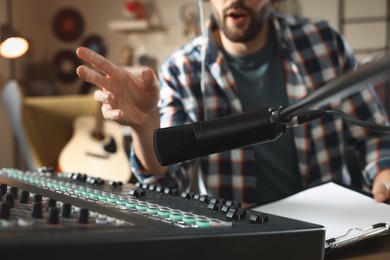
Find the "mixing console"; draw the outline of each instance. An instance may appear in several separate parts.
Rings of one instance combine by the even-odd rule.
[[[239,202],[232,201],[191,193],[179,193],[176,189],[144,184],[136,185],[93,178],[81,173],[58,173],[45,168],[34,171],[24,171],[6,168],[0,170],[0,255],[12,259],[77,259],[104,258],[127,259],[131,257],[158,257],[162,259],[198,259],[202,258],[230,259],[234,258],[245,259],[256,257],[268,259],[323,259],[325,230],[322,226],[242,208]]]

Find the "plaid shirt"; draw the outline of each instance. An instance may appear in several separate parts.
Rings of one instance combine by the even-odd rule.
[[[181,48],[171,55],[160,68],[161,92],[160,110],[161,114],[161,128],[195,122],[205,118],[210,119],[243,112],[235,81],[224,57],[213,37],[208,37],[206,54],[205,101],[202,97],[201,86],[201,49],[203,40],[200,36]],[[325,84],[357,66],[357,62],[345,41],[325,21],[311,21],[307,19],[283,16],[273,13],[271,17],[279,44],[278,48],[283,62],[289,105],[297,102]],[[366,184],[369,185],[379,170],[390,166],[390,140],[368,132],[363,128],[347,125],[338,117],[328,116],[293,129],[298,166],[306,188],[323,182],[332,181],[348,183],[349,177],[345,170],[344,144],[352,139],[357,151],[361,152],[361,160],[365,166],[364,175]],[[249,147],[214,154],[200,159],[201,169],[208,193],[216,197],[252,203],[256,201],[256,170],[253,149]],[[328,107],[340,109],[351,116],[381,124],[387,124],[387,117],[372,88],[368,88],[348,98],[334,100]],[[188,170],[191,164],[187,163],[171,166],[169,172],[163,179],[173,178],[185,187],[192,172]],[[132,171],[141,180],[156,181],[158,177],[147,174],[132,152]],[[203,114],[204,104],[208,115]]]

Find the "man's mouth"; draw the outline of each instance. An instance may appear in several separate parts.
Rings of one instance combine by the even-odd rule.
[[[235,23],[241,23],[245,21],[247,19],[248,15],[247,13],[241,10],[235,9],[237,10],[231,10],[227,12],[225,16],[227,18],[225,19],[230,19]]]

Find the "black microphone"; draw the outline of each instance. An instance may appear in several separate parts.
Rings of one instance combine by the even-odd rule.
[[[220,152],[250,145],[274,141],[280,137],[285,131],[286,126],[276,121],[273,115],[279,111],[280,107],[270,107],[272,108],[261,109],[229,116],[210,120],[197,122],[190,124],[178,126],[156,129],[154,132],[154,149],[159,162],[163,166],[164,166]]]
[[[287,107],[282,110],[281,107],[274,107],[252,111],[231,116],[180,126],[157,129],[154,132],[154,150],[159,161],[162,166],[168,165],[211,154],[250,145],[273,141],[280,137],[285,131],[285,127],[294,127],[321,117],[325,115],[325,111],[320,109],[304,111],[315,106],[322,106],[329,103],[336,96],[340,98],[348,96],[358,92],[365,88],[365,83],[371,82],[374,79],[380,80],[387,79],[390,74],[390,54],[377,60],[364,65],[335,80],[320,88],[307,97]]]

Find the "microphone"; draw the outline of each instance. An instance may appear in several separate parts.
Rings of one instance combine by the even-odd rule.
[[[234,115],[186,125],[156,129],[153,138],[155,153],[160,164],[164,166],[220,152],[250,145],[274,141],[280,137],[285,131],[286,127],[295,127],[299,125],[320,118],[327,113],[322,109],[317,109],[309,111],[304,111],[315,106],[322,106],[329,103],[336,96],[340,98],[348,96],[358,92],[365,88],[367,84],[375,79],[380,80],[388,79],[390,72],[390,55],[387,55],[377,60],[364,65],[331,82],[317,90],[307,97],[285,108],[278,107],[274,107],[247,112]]]
[[[196,122],[191,124],[178,126],[156,129],[153,137],[155,153],[160,164],[164,166],[216,153],[250,145],[274,141],[280,137],[285,131],[286,125],[278,122],[274,116],[282,107],[271,107],[205,121]]]

